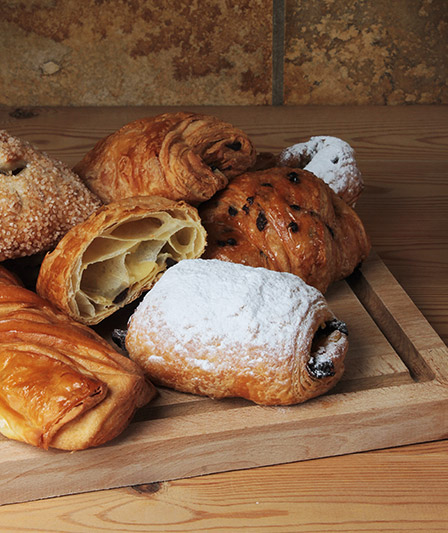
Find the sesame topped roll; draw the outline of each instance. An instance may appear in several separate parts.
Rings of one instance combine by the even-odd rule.
[[[85,219],[100,206],[101,202],[66,165],[37,150],[29,143],[12,136],[6,130],[0,130],[0,261],[32,255],[52,248],[69,229]]]

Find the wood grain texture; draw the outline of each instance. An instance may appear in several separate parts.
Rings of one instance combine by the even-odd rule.
[[[131,488],[102,491],[0,507],[0,530],[7,531],[232,531],[241,526],[258,531],[446,531],[448,527],[448,441],[433,443],[211,475],[140,487],[137,491]],[[448,151],[448,111],[447,107],[357,108],[295,108],[209,108],[201,109],[235,123],[253,136],[259,150],[276,150],[313,135],[330,134],[344,138],[354,146],[366,184],[366,190],[357,208],[371,236],[375,250],[443,340],[448,341],[448,251],[446,231],[448,227],[447,169]],[[32,119],[16,119],[10,116],[11,109],[0,109],[0,126],[26,138],[72,165],[99,138],[133,118],[160,112],[167,108],[69,109],[43,109]],[[118,461],[102,466],[113,473]],[[434,348],[426,355],[432,358]]]

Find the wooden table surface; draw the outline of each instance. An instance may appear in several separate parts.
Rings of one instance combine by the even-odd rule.
[[[91,532],[99,531],[120,532],[218,532],[245,529],[258,532],[381,532],[385,531],[424,532],[448,531],[448,440],[390,449],[164,482],[67,496],[0,507],[0,531]],[[443,106],[410,106],[406,107],[225,107],[189,108],[218,116],[244,129],[253,139],[258,150],[277,150],[316,135],[332,135],[345,139],[356,149],[358,163],[367,186],[356,208],[370,235],[375,250],[446,344],[448,337],[448,108]],[[72,165],[100,138],[133,119],[175,108],[56,108],[16,109],[0,108],[0,128],[30,141],[50,154]]]

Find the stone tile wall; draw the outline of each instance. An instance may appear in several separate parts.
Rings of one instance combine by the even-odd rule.
[[[167,0],[3,0],[0,4],[0,104],[14,106],[74,105],[164,105],[377,104],[448,104],[447,78],[448,0]]]

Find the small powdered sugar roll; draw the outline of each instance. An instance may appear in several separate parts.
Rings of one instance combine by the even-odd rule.
[[[346,142],[336,137],[330,136],[313,136],[306,142],[295,144],[283,150],[279,155],[278,160],[280,165],[285,166],[297,167],[311,172],[324,181],[342,198],[350,205],[354,206],[363,189],[363,180],[357,165],[353,148]]]

